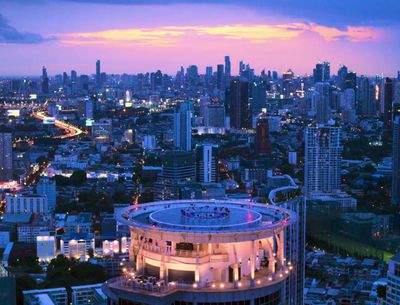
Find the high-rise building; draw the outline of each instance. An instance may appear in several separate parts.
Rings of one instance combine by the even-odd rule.
[[[204,144],[196,146],[196,172],[197,178],[196,180],[202,183],[213,183],[218,181],[218,171],[217,148],[218,146],[210,144]]]
[[[394,83],[392,79],[387,77],[381,80],[380,91],[380,111],[383,118],[385,128],[388,129],[391,127],[392,123],[392,113],[393,99]]]
[[[371,116],[375,114],[375,109],[374,96],[371,96],[371,85],[369,80],[368,77],[362,76],[358,79],[359,83],[357,90],[357,100],[358,102],[357,113],[366,116]]]
[[[49,94],[49,80],[47,72],[47,70],[43,65],[42,70],[42,93],[45,94]]]
[[[12,144],[13,138],[11,129],[4,126],[0,126],[0,182],[12,180],[13,176],[13,159]]]
[[[36,191],[38,195],[45,196],[47,199],[48,208],[51,212],[55,210],[56,206],[56,184],[55,180],[51,180],[50,178],[46,177],[41,177],[40,181],[39,182],[36,187]]]
[[[1,304],[4,305],[16,305],[16,280],[15,276],[10,273],[5,269],[3,265],[0,265],[0,296]]]
[[[330,63],[328,62],[322,62],[324,63],[320,63],[316,64],[316,66],[313,71],[313,75],[314,81],[315,83],[320,82],[326,82],[330,80]]]
[[[392,154],[392,196],[391,200],[392,204],[396,205],[400,205],[400,116],[396,116],[393,122],[393,131]]]
[[[225,56],[225,73],[226,75],[230,75],[231,73],[231,65],[230,58],[229,56]]]
[[[174,115],[174,143],[175,147],[181,150],[185,150],[187,151],[191,150],[191,126],[192,108],[192,104],[189,102],[182,102],[176,107]]]
[[[45,214],[49,213],[47,197],[39,195],[33,194],[6,194],[6,213],[11,214],[28,214],[32,213]]]
[[[225,126],[225,108],[223,104],[216,102],[212,103],[207,104],[205,111],[205,126],[210,127],[224,128]]]
[[[316,127],[308,127],[305,132],[305,177],[304,181],[306,194],[309,194],[313,192],[323,192],[330,193],[340,189],[341,181],[341,154],[342,150],[340,138],[341,136],[341,129],[338,127],[320,125]]]
[[[330,84],[326,82],[322,83],[321,81],[320,83],[316,83],[315,87],[315,91],[312,96],[313,102],[315,105],[316,116],[316,120],[318,124],[325,124],[329,121],[331,117],[330,100]]]
[[[398,253],[392,257],[389,262],[388,265],[387,280],[388,280],[387,284],[386,293],[386,305],[396,305],[400,303],[400,288],[399,284],[400,280],[400,253]]]
[[[224,66],[223,64],[219,64],[218,66],[217,64],[217,89],[219,90],[223,90],[225,89],[224,82]]]
[[[346,87],[345,84],[347,73],[348,75],[348,69],[344,64],[343,66],[339,68],[338,73],[338,85],[343,91]]]
[[[252,128],[252,115],[249,102],[249,85],[247,80],[243,78],[236,78],[231,81],[230,86],[230,123],[231,127],[236,129],[247,128]]]
[[[256,153],[261,154],[270,154],[272,151],[272,145],[270,139],[268,118],[264,116],[260,116],[257,120],[256,126],[255,145],[255,149]]]
[[[260,82],[253,82],[251,88],[252,86],[251,91],[252,95],[251,106],[253,114],[257,115],[261,112],[263,108],[266,108],[266,99],[268,87],[269,86],[266,82],[262,81]]]
[[[96,84],[98,88],[101,87],[101,64],[100,60],[97,60],[96,63]]]
[[[351,89],[356,90],[357,82],[357,76],[355,72],[348,72],[345,78],[345,88],[347,89]]]

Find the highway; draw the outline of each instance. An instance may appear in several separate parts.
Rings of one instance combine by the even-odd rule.
[[[58,136],[54,137],[57,138],[62,139],[66,139],[78,136],[87,132],[77,127],[63,121],[59,120],[55,120],[54,124],[56,127],[64,130],[65,134]],[[44,111],[36,111],[38,112],[33,112],[32,116],[43,121],[47,120],[45,119],[50,119],[51,117],[46,116]]]

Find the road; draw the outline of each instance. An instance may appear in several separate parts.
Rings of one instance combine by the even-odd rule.
[[[65,134],[58,136],[54,138],[65,139],[75,137],[79,135],[87,133],[85,131],[77,127],[63,121],[59,120],[55,120],[55,124],[54,125],[58,128],[65,130]],[[43,121],[47,119],[50,119],[51,117],[46,116],[44,111],[40,111],[36,112],[33,112],[32,116]]]

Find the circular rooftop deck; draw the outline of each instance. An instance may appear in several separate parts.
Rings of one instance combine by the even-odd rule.
[[[117,217],[118,221],[129,226],[134,231],[140,234],[150,235],[160,233],[173,235],[178,234],[181,236],[185,234],[191,235],[191,239],[195,236],[208,235],[209,240],[214,239],[218,236],[227,235],[247,235],[247,238],[255,239],[251,235],[260,237],[269,235],[287,226],[296,221],[296,215],[291,211],[275,206],[263,204],[256,204],[244,201],[220,200],[177,200],[175,201],[163,201],[131,206],[123,210]],[[220,238],[218,242],[224,242]]]

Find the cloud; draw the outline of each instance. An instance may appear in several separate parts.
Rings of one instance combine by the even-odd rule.
[[[399,24],[398,13],[400,10],[400,1],[396,0],[387,0],[383,1],[375,0],[308,0],[304,1],[294,0],[253,0],[249,1],[235,0],[61,0],[63,1],[98,4],[123,5],[159,5],[182,4],[221,4],[245,6],[255,10],[261,14],[280,14],[284,16],[289,16],[305,20],[327,26],[332,26],[343,29],[347,26],[370,26],[377,25],[381,26],[391,24]]]
[[[287,40],[296,38],[301,35],[308,32],[316,33],[327,41],[332,41],[343,40],[351,42],[378,41],[383,35],[382,31],[368,27],[347,27],[343,30],[332,27],[323,26],[312,23],[288,23],[284,24],[239,24],[216,26],[163,26],[148,28],[113,29],[103,31],[62,34],[58,35],[60,39],[61,43],[68,45],[112,45],[117,47],[124,46],[156,46],[163,47],[174,46],[181,41],[199,38],[222,38],[228,40],[242,40],[251,43],[262,43],[277,40]]]
[[[11,26],[6,18],[0,14],[0,44],[36,44],[45,42],[50,40],[54,40],[55,37],[44,38],[42,35],[34,33],[26,32],[22,32]]]

